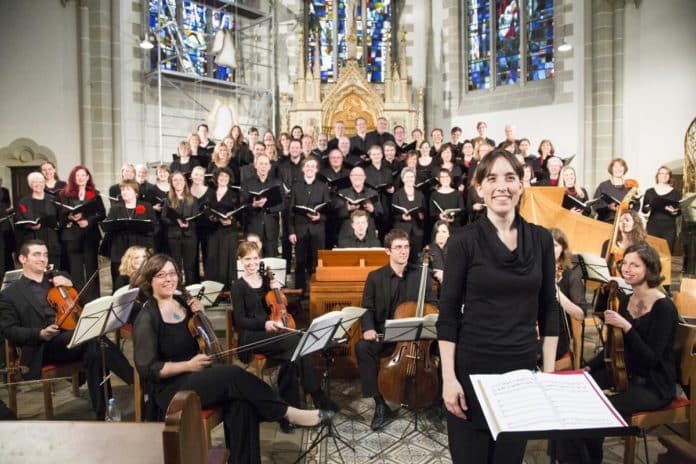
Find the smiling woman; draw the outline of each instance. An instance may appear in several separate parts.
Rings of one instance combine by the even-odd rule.
[[[473,390],[469,375],[483,373],[502,373],[517,369],[534,369],[536,362],[537,324],[543,340],[544,371],[553,370],[559,325],[559,314],[555,296],[555,261],[552,237],[546,229],[526,222],[516,211],[523,191],[522,166],[512,153],[496,151],[482,159],[475,173],[474,186],[485,205],[485,215],[448,241],[448,249],[444,270],[439,319],[437,324],[443,374],[443,399],[448,412],[449,444],[453,462],[488,462],[501,463],[522,462],[526,441],[508,441],[503,447],[491,440],[487,425]],[[462,305],[466,308],[466,318],[462,317]]]

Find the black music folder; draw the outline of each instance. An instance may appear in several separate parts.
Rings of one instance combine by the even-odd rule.
[[[104,233],[115,233],[124,231],[145,234],[154,232],[154,225],[153,221],[149,220],[126,218],[119,218],[117,219],[107,219],[101,222],[100,224]]]
[[[252,200],[258,200],[262,198],[267,198],[267,201],[263,208],[270,208],[278,205],[283,203],[283,194],[282,190],[281,185],[275,185],[270,187],[263,189],[259,191],[248,191],[249,195],[254,198]]]
[[[95,214],[99,208],[100,202],[96,198],[85,202],[79,205],[70,205],[54,200],[50,200],[55,204],[61,208],[68,211],[69,214],[82,214],[83,218],[87,218],[87,217]]]

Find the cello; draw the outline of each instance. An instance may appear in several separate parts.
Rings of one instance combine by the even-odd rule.
[[[432,341],[428,340],[406,342],[398,342],[393,353],[388,357],[382,358],[378,378],[379,390],[387,403],[406,406],[412,408],[422,408],[432,404],[439,392],[438,366],[436,361],[431,358],[430,351]],[[407,301],[402,303],[396,308],[393,318],[398,319],[413,317],[422,317],[428,314],[436,314],[440,311],[434,306],[425,302],[425,297],[429,280],[429,264],[430,254],[427,246],[423,253],[423,260],[417,301]]]

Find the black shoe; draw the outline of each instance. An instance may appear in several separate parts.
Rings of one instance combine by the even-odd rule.
[[[280,427],[280,428],[283,432],[288,434],[293,432],[297,427],[295,424],[290,423],[287,419],[284,418],[279,421]]]
[[[371,429],[374,431],[380,430],[390,422],[394,416],[394,414],[386,404],[381,403],[376,404],[373,419],[371,423]]]

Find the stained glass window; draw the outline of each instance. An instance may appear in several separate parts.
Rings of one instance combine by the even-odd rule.
[[[335,68],[337,62],[339,67],[345,65],[347,58],[347,21],[346,0],[307,0],[308,22],[306,38],[307,61],[311,70],[314,71],[315,54],[320,61],[322,82],[336,81],[337,76]],[[373,82],[383,82],[385,69],[384,56],[387,50],[387,41],[391,33],[391,23],[392,9],[391,0],[361,0],[354,4],[355,31],[357,48],[356,55],[358,62],[366,67],[369,79]],[[318,45],[318,54],[314,51]]]
[[[215,37],[215,35],[219,29],[234,31],[235,27],[233,16],[221,10],[215,10],[212,14],[212,24],[211,37]],[[229,67],[216,65],[212,60],[211,64],[214,68],[213,76],[214,78],[226,81],[234,81],[234,72],[235,70]]]
[[[518,81],[520,70],[520,12],[517,0],[496,0],[496,72],[496,85],[501,86],[503,85],[514,84]]]
[[[183,9],[182,19],[183,25],[183,33],[184,53],[188,56],[191,63],[192,69],[186,69],[187,72],[191,72],[203,76],[207,75],[208,47],[207,14],[206,6],[186,0],[182,3]]]
[[[468,28],[468,90],[486,89],[490,87],[490,0],[468,0],[468,10],[467,14]]]
[[[553,77],[554,73],[553,44],[553,0],[527,0],[527,16],[528,20],[527,33],[527,80],[541,80]]]
[[[160,0],[150,0],[149,5],[149,24],[151,32],[159,34],[158,41],[160,48],[160,54],[161,66],[163,70],[178,70],[179,64],[176,56],[175,45],[172,39],[173,35],[171,32],[176,27],[175,23],[176,19],[176,4],[175,0],[164,0],[160,6]],[[151,54],[151,69],[157,68],[157,55],[156,51]]]
[[[519,83],[523,80],[531,81],[551,78],[554,74],[553,15],[553,0],[466,0],[467,9],[466,22],[467,62],[467,90],[487,89],[493,86],[501,86]],[[526,75],[522,75],[522,59],[525,59]],[[491,80],[493,62],[495,71],[495,82]],[[523,13],[525,27],[524,32],[521,28]]]

